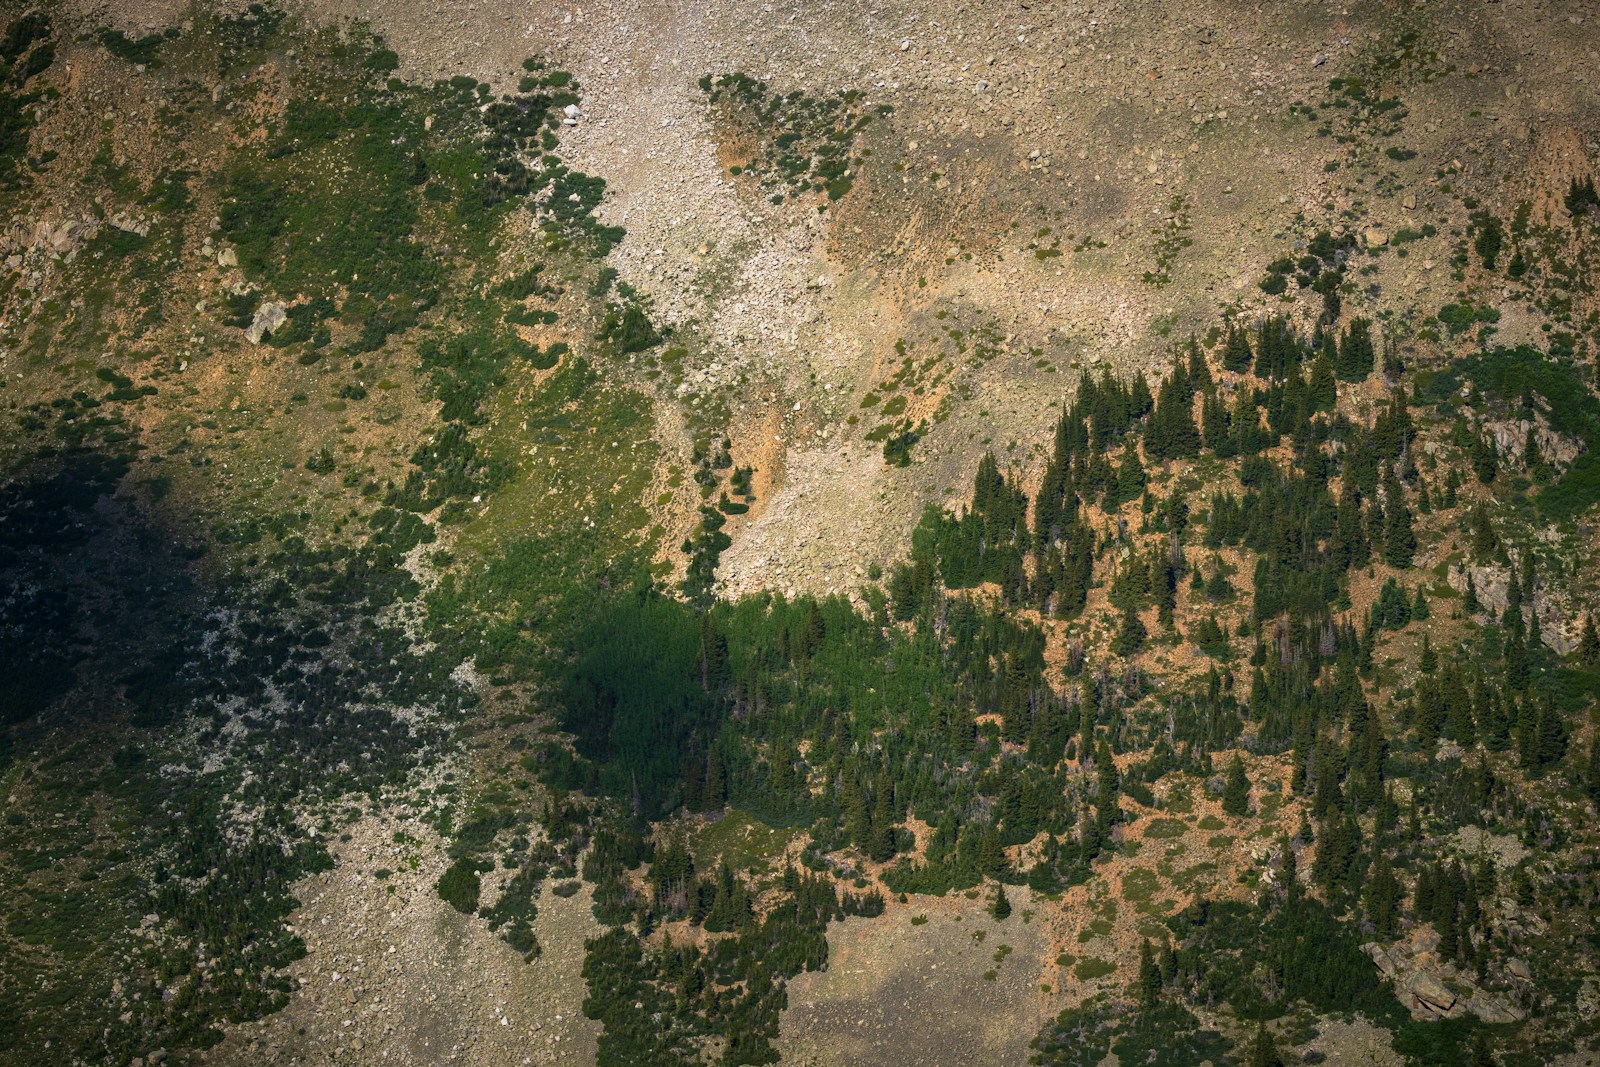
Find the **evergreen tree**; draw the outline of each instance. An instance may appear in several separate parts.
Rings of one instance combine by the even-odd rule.
[[[1498,474],[1499,460],[1493,441],[1482,434],[1474,436],[1469,455],[1475,474],[1480,482],[1487,485],[1493,482]]]
[[[1199,454],[1202,439],[1193,419],[1191,394],[1184,384],[1187,375],[1180,376],[1181,362],[1160,387],[1151,421],[1145,432],[1144,440],[1146,453],[1153,459],[1170,459],[1193,458]]]
[[[884,863],[893,858],[896,852],[894,825],[896,818],[892,803],[892,787],[886,776],[879,782],[871,817],[867,843],[868,858],[875,863]]]
[[[1385,562],[1394,567],[1403,569],[1411,565],[1417,544],[1410,513],[1401,485],[1391,470],[1384,480],[1384,552]]]
[[[1335,408],[1337,401],[1337,378],[1334,363],[1324,349],[1314,360],[1311,367],[1309,386],[1309,393],[1315,409],[1327,411]]]
[[[1486,509],[1480,504],[1472,509],[1470,521],[1472,550],[1476,559],[1484,560],[1498,558],[1501,553],[1501,544],[1489,519]]]
[[[1139,969],[1135,990],[1138,999],[1142,1007],[1152,1007],[1159,998],[1162,981],[1161,974],[1150,940],[1146,939],[1141,942],[1140,950]]]
[[[1222,798],[1222,808],[1228,814],[1235,817],[1247,816],[1249,808],[1250,784],[1240,757],[1236,752],[1227,769]]]
[[[1005,920],[1011,915],[1012,909],[1003,884],[996,883],[994,893],[991,902],[990,913],[995,920]]]
[[[1586,614],[1585,622],[1577,649],[1578,659],[1586,666],[1592,668],[1600,665],[1600,630],[1597,630],[1594,613]]]
[[[1365,318],[1354,319],[1341,337],[1338,349],[1338,376],[1342,380],[1355,382],[1363,380],[1372,374],[1375,358],[1375,350],[1371,335],[1371,321]]]
[[[1246,331],[1230,324],[1227,333],[1222,359],[1223,369],[1236,374],[1244,374],[1249,372],[1254,361],[1254,357]]]
[[[1248,1063],[1250,1067],[1284,1067],[1284,1063],[1272,1034],[1267,1028],[1264,1022],[1259,1022],[1255,1036],[1251,1042]]]
[[[1383,347],[1382,366],[1383,374],[1388,383],[1393,384],[1398,382],[1405,369],[1405,365],[1397,347],[1390,344],[1386,338]]]
[[[1596,808],[1600,810],[1600,732],[1591,740],[1584,784],[1587,795]]]
[[[1364,902],[1367,919],[1372,923],[1379,938],[1385,940],[1391,939],[1398,934],[1399,908],[1403,890],[1386,855],[1380,851],[1373,863],[1364,892]]]
[[[1113,642],[1113,651],[1119,656],[1126,658],[1137,654],[1143,647],[1148,635],[1147,630],[1139,616],[1136,605],[1131,602],[1122,614],[1117,633]]]
[[[727,779],[721,751],[718,746],[713,745],[707,754],[707,771],[702,794],[702,810],[711,811],[719,810],[725,805],[727,797]]]

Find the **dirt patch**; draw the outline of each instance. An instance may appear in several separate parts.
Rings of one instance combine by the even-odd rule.
[[[988,915],[986,894],[973,900],[960,896],[936,899],[914,898],[911,905],[894,905],[882,920],[852,919],[829,928],[829,969],[792,979],[777,1045],[784,1062],[811,1067],[855,1067],[888,1063],[949,1066],[1025,1063],[1028,1043],[1050,1016],[1049,997],[1039,989],[1049,943],[1040,919],[1024,920],[1021,901],[1010,918],[998,922]],[[913,917],[924,915],[928,921],[913,925]]]
[[[300,886],[302,905],[291,918],[292,927],[306,942],[308,955],[290,970],[297,989],[285,1011],[236,1029],[205,1060],[215,1065],[302,1064],[521,1064],[594,1062],[598,1026],[582,1017],[584,939],[597,934],[588,887],[567,900],[547,892],[540,897],[534,929],[544,953],[531,965],[476,918],[462,915],[441,900],[433,886],[448,862],[436,839],[421,823],[369,815],[355,823],[333,849],[338,866]]]

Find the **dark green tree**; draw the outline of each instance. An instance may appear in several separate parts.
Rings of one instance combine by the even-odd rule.
[[[1249,1067],[1284,1067],[1284,1063],[1272,1033],[1268,1030],[1264,1022],[1260,1022],[1250,1046],[1248,1062]]]
[[[1012,909],[1003,884],[996,883],[990,907],[990,915],[997,920],[1005,920],[1011,915]]]
[[[1410,567],[1417,545],[1410,510],[1398,478],[1390,471],[1384,481],[1384,559],[1389,565],[1398,568]]]
[[[1354,382],[1363,380],[1370,376],[1374,367],[1376,353],[1371,334],[1371,321],[1365,318],[1355,318],[1340,337],[1337,366],[1338,376],[1341,380]]]
[[[1597,628],[1593,612],[1586,615],[1585,620],[1577,650],[1579,661],[1589,668],[1600,666],[1600,632]]]
[[[1250,783],[1239,755],[1235,753],[1227,768],[1221,803],[1224,811],[1231,816],[1238,817],[1247,816],[1249,809]]]

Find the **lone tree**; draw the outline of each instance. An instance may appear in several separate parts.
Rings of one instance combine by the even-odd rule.
[[[1249,805],[1250,783],[1241,760],[1236,752],[1229,765],[1222,796],[1222,808],[1228,814],[1237,818],[1248,815]]]
[[[1011,915],[1012,909],[1002,884],[996,883],[994,896],[991,902],[991,916],[997,920],[1004,920]]]

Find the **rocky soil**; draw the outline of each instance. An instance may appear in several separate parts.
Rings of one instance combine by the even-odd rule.
[[[883,1063],[958,1065],[1025,1063],[1029,1041],[1049,1017],[1049,997],[1039,989],[1049,942],[1038,916],[1019,902],[1014,913],[1001,922],[988,915],[986,900],[961,897],[894,907],[885,919],[870,923],[852,920],[835,926],[829,932],[829,970],[803,975],[790,982],[779,1047],[785,1062],[816,1067],[867,1067]],[[926,916],[926,923],[912,925],[913,916]],[[975,1005],[991,1005],[995,1010],[972,1010]]]
[[[1378,247],[1405,228],[1456,223],[1437,173],[1501,200],[1531,194],[1552,204],[1567,181],[1592,165],[1596,43],[1592,17],[1557,3],[1281,6],[1214,0],[1169,11],[1121,2],[983,5],[923,2],[462,4],[443,12],[408,0],[379,0],[359,12],[399,51],[403,72],[413,76],[471,75],[508,89],[523,55],[541,51],[574,72],[587,91],[579,117],[564,131],[562,155],[610,184],[604,216],[629,230],[613,261],[690,350],[678,398],[695,411],[726,407],[763,439],[735,441],[736,453],[777,453],[776,504],[729,528],[736,542],[720,569],[728,588],[853,589],[867,567],[899,552],[923,502],[966,480],[983,447],[1003,448],[1025,469],[1053,421],[1040,401],[1059,397],[1076,377],[1030,378],[1033,349],[1060,365],[1161,366],[1172,341],[1212,325],[1217,303],[1271,307],[1253,283],[1314,224],[1349,230]],[[726,170],[731,132],[719,127],[696,82],[703,75],[739,71],[818,96],[850,88],[895,112],[861,137],[872,153],[850,194],[821,213],[811,199],[776,207]],[[885,478],[867,419],[848,424],[860,397],[891,365],[894,344],[947,314],[1013,337],[1016,357],[959,372],[970,397],[928,432],[911,468]],[[1400,181],[1374,181],[1340,168],[1347,152],[1287,109],[1323,100],[1329,79],[1383,69],[1402,81],[1409,116],[1397,141],[1418,158],[1388,166]],[[1453,294],[1446,233],[1381,260],[1363,284],[1429,314]],[[160,6],[111,3],[109,18],[136,28],[161,22]],[[289,6],[322,22],[354,14],[337,0],[299,0]],[[995,407],[982,401],[1019,383],[1026,402]],[[1501,337],[1516,341],[1520,319],[1507,314]],[[677,526],[693,520],[683,507],[664,517]],[[1059,238],[1060,257],[1034,254]]]
[[[597,933],[588,888],[565,900],[549,892],[539,897],[535,931],[544,953],[530,965],[477,919],[461,915],[441,900],[433,885],[449,862],[433,834],[423,823],[370,814],[353,824],[333,849],[338,866],[304,883],[292,925],[306,943],[309,954],[290,971],[298,990],[284,1011],[236,1030],[208,1056],[213,1064],[565,1064],[594,1062],[598,1026],[581,1016],[583,941]]]
[[[1207,0],[1170,9],[1123,0],[974,5],[938,0],[821,0],[422,4],[415,0],[374,0],[359,12],[392,44],[407,76],[471,75],[510,89],[525,55],[543,52],[576,75],[587,93],[562,140],[561,156],[610,185],[603,218],[629,231],[612,262],[689,350],[683,376],[660,400],[692,414],[729,409],[737,457],[758,456],[758,507],[733,523],[719,574],[725,591],[848,592],[902,550],[924,502],[959,498],[985,447],[1022,472],[1036,469],[1060,399],[1082,367],[1158,368],[1173,344],[1210,327],[1222,303],[1249,315],[1280,307],[1255,287],[1266,264],[1324,225],[1390,251],[1372,262],[1350,304],[1430,314],[1459,290],[1448,265],[1462,210],[1441,185],[1473,190],[1498,208],[1527,196],[1547,206],[1571,178],[1593,171],[1599,36],[1582,6],[1537,0],[1496,3],[1276,5]],[[336,869],[305,884],[294,923],[308,945],[287,1010],[236,1031],[210,1055],[213,1063],[592,1063],[596,1029],[581,1016],[583,939],[595,930],[586,895],[539,899],[542,958],[529,966],[478,922],[451,911],[432,888],[447,860],[425,827],[392,814],[372,814],[350,827]],[[790,985],[782,1048],[798,1064],[1022,1062],[1027,1042],[1065,996],[1054,954],[1082,925],[1058,915],[996,923],[963,897],[915,928],[897,905],[883,927],[853,920],[830,932],[833,966]],[[872,154],[843,200],[773,205],[726,169],[729,140],[696,84],[700,76],[735,70],[816,95],[851,88],[895,110],[861,138]],[[1394,144],[1418,154],[1388,166],[1397,180],[1353,176],[1345,150],[1287,109],[1324,100],[1329,81],[1392,60],[1403,65],[1408,119]],[[949,378],[916,401],[931,423],[907,470],[887,468],[860,400],[896,368],[896,341],[945,345],[951,328],[1003,337],[990,359],[948,352]],[[86,240],[93,221],[54,213],[0,236],[0,257],[26,269],[30,285]],[[1394,1063],[1377,1031],[1336,1023],[1312,1044],[1333,1062]],[[94,4],[115,24],[142,31],[183,18],[178,0]],[[322,22],[353,14],[342,0],[294,0],[286,6]],[[1504,605],[1505,575],[1477,571],[1473,582],[1485,605]],[[1507,307],[1501,339],[1538,337],[1534,320]],[[1136,931],[1126,921],[1100,947],[1126,959]],[[1414,954],[1376,966],[1439,981]],[[1427,48],[1396,61],[1396,36],[1414,28]],[[1395,234],[1427,223],[1441,232],[1394,250]],[[1015,1006],[1005,1015],[956,1011],[987,1000]],[[1547,643],[1569,640],[1558,625],[1544,626]],[[1507,426],[1506,443],[1525,439],[1528,427]],[[1443,1000],[1428,984],[1418,1005]]]

